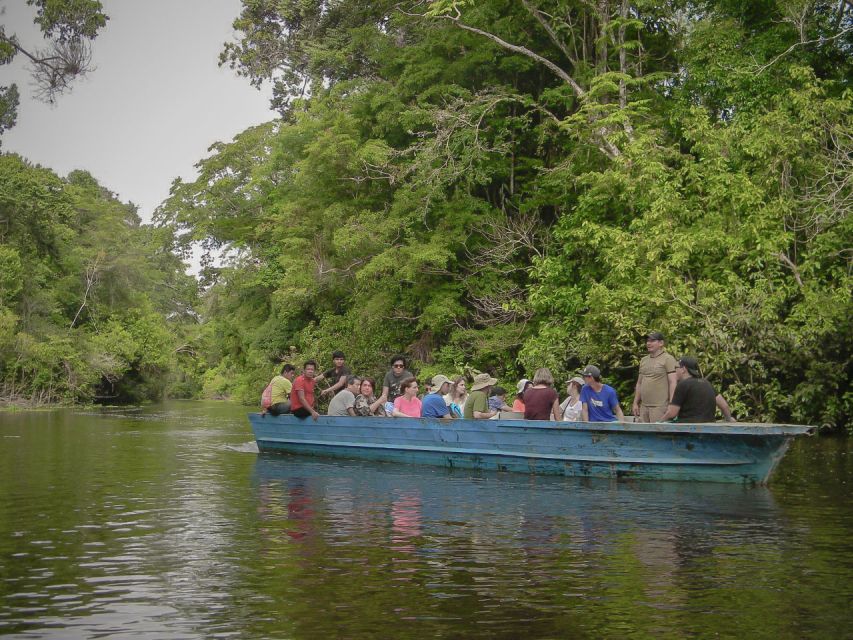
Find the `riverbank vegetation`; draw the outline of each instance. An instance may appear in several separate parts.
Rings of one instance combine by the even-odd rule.
[[[48,169],[32,166],[16,155],[0,155],[0,397],[4,403],[32,406],[95,401],[134,402],[161,398],[165,393],[189,397],[197,392],[194,356],[186,347],[188,331],[198,324],[191,306],[197,289],[194,279],[184,274],[184,264],[169,248],[170,230],[142,225],[133,205],[123,204],[85,172],[75,171],[63,180]]]
[[[134,340],[149,333],[113,307],[83,308],[89,338],[80,353],[130,334],[116,361],[143,380],[147,371],[172,371],[184,390],[254,402],[281,360],[324,359],[340,347],[358,372],[381,373],[391,353],[408,352],[421,374],[455,373],[471,366],[510,381],[545,365],[564,378],[588,362],[597,363],[624,400],[630,398],[646,331],[662,330],[674,355],[693,354],[742,419],[849,425],[853,401],[851,390],[853,143],[850,79],[853,75],[853,11],[845,2],[556,2],[546,1],[312,3],[253,0],[234,21],[239,37],[225,47],[221,59],[253,83],[273,82],[281,119],[247,130],[200,161],[197,180],[177,183],[156,214],[157,229],[138,228],[138,247],[172,247],[143,268],[126,303],[157,325],[152,356]],[[96,252],[77,258],[59,313],[72,335]],[[9,325],[3,378],[22,379],[20,342],[23,288],[5,306]],[[197,302],[170,262],[196,242],[207,250]],[[192,307],[203,323],[183,323]],[[76,197],[70,182],[60,189],[67,199]]]

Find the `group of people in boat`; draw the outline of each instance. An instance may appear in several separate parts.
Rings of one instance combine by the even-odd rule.
[[[445,375],[435,375],[422,394],[416,377],[408,370],[404,355],[394,355],[379,391],[373,378],[354,375],[348,366],[343,351],[332,353],[333,366],[319,375],[316,361],[308,359],[298,377],[293,364],[285,364],[269,385],[269,406],[263,410],[273,415],[290,413],[298,417],[318,417],[315,389],[318,382],[327,381],[329,386],[319,392],[320,397],[331,396],[327,412],[329,416],[359,416],[493,419],[504,411],[521,413],[528,420],[603,422],[626,421],[616,390],[603,382],[600,369],[591,363],[566,383],[566,396],[561,403],[552,373],[545,367],[537,369],[532,379],[518,380],[512,404],[508,404],[507,391],[488,372],[475,375],[469,390],[464,375],[451,380]],[[735,420],[726,401],[701,374],[696,358],[684,356],[677,360],[666,351],[664,336],[659,332],[650,332],[646,339],[647,354],[641,359],[631,412],[641,422],[671,421],[701,423],[714,421],[717,408],[728,422]]]

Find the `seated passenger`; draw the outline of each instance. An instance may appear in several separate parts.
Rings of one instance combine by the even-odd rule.
[[[396,398],[402,394],[402,382],[413,377],[413,374],[406,369],[406,364],[405,357],[401,355],[396,355],[391,358],[391,368],[385,375],[383,383],[382,393],[380,397],[383,403],[389,403],[392,405]],[[389,407],[386,406],[386,412]],[[390,410],[393,411],[393,406]]]
[[[420,417],[422,402],[417,396],[418,390],[418,384],[414,376],[401,381],[400,388],[402,394],[395,399],[393,405],[394,407],[392,415],[395,417]]]
[[[506,391],[502,386],[496,386],[491,389],[488,404],[489,409],[497,412],[504,411],[513,411],[512,407],[508,406],[505,399]]]
[[[323,390],[320,395],[322,396],[329,395],[334,395],[347,386],[347,379],[352,373],[349,367],[345,365],[345,356],[343,352],[339,351],[335,351],[332,355],[334,366],[314,378],[316,382],[327,380],[330,386]]]
[[[553,386],[554,382],[553,377],[549,369],[544,367],[536,370],[532,384],[524,393],[524,401],[525,407],[524,416],[525,420],[560,420],[559,396]]]
[[[581,420],[585,422],[612,422],[625,420],[624,414],[619,404],[618,397],[615,390],[608,385],[602,383],[600,370],[595,365],[587,365],[582,374],[585,384],[581,392],[580,397],[582,404],[582,413]]]
[[[497,379],[493,378],[487,373],[480,373],[475,376],[470,393],[466,401],[463,415],[465,419],[490,419],[498,413],[489,409],[488,402],[488,395],[491,387],[497,383]]]
[[[512,411],[524,413],[525,407],[523,398],[525,390],[532,385],[531,381],[523,377],[517,384],[517,393],[512,406]]]
[[[567,390],[568,396],[560,406],[563,420],[573,422],[580,421],[582,412],[582,403],[580,399],[580,393],[584,385],[583,379],[575,375],[567,384]]]
[[[361,378],[350,374],[346,379],[347,386],[336,394],[330,402],[327,411],[327,415],[332,416],[356,416],[354,408],[355,404],[355,394],[358,393],[361,385]]]
[[[421,409],[421,417],[444,418],[449,418],[453,417],[447,404],[443,396],[447,391],[450,385],[449,379],[445,375],[438,374],[432,378],[432,391],[423,398]]]
[[[721,395],[717,393],[709,381],[701,376],[698,365],[698,361],[693,357],[685,356],[679,360],[676,370],[676,374],[678,381],[668,408],[661,418],[660,422],[667,421],[700,423],[716,421],[715,409],[719,408],[727,422],[735,422],[727,402]]]
[[[290,393],[292,389],[292,382],[295,377],[295,367],[291,364],[285,364],[282,368],[280,374],[274,377],[271,382],[271,403],[267,411],[274,416],[290,413]]]
[[[463,417],[464,409],[468,396],[466,388],[466,381],[464,376],[458,376],[451,384],[449,392],[445,394],[444,399],[453,417],[459,418]]]
[[[386,417],[387,415],[382,402],[375,397],[374,392],[375,382],[373,378],[366,377],[361,381],[360,392],[356,397],[354,407],[356,415],[363,416],[377,416]]]
[[[315,403],[314,392],[314,377],[316,369],[316,361],[312,360],[305,361],[303,369],[303,374],[297,377],[293,382],[290,399],[291,407],[291,412],[295,417],[304,418],[311,415],[315,421],[319,418],[319,414],[314,407]]]

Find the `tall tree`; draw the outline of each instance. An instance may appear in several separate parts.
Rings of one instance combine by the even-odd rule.
[[[27,0],[27,4],[35,8],[34,23],[39,27],[44,39],[44,43],[23,43],[15,33],[6,33],[6,25],[0,25],[0,65],[10,64],[19,54],[27,59],[32,73],[36,97],[51,103],[60,95],[70,89],[75,79],[86,74],[91,68],[91,44],[108,19],[99,0]],[[15,124],[19,98],[17,85],[0,86],[0,134]]]

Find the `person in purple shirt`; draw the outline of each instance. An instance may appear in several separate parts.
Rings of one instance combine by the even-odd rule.
[[[585,384],[581,391],[580,398],[582,405],[582,411],[581,420],[587,422],[607,422],[624,421],[625,417],[619,403],[615,389],[601,382],[601,374],[599,368],[593,365],[587,365],[582,374]]]
[[[442,418],[448,418],[452,417],[449,409],[442,395],[447,393],[450,386],[450,380],[444,375],[438,374],[432,378],[432,391],[423,398],[421,410],[421,417]]]

